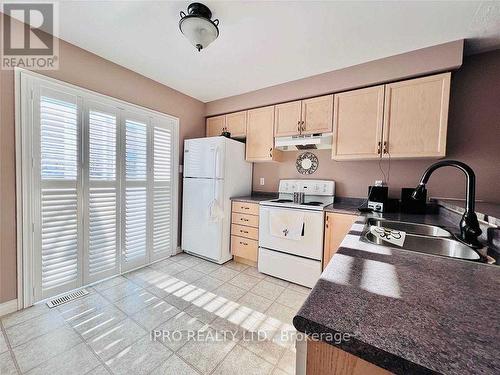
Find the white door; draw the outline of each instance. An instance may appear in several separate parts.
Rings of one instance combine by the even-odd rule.
[[[118,122],[119,116],[116,108],[93,101],[88,101],[85,106],[84,117],[84,141],[83,180],[84,202],[83,208],[84,216],[84,247],[83,268],[84,278],[83,283],[87,284],[118,274],[120,270],[119,243],[119,231],[118,224],[120,219],[119,194],[119,186],[117,176],[119,163],[117,150],[119,137],[118,132]]]
[[[224,178],[225,140],[223,137],[211,137],[207,138],[187,140],[186,139],[184,147],[184,177],[213,178]]]
[[[222,191],[221,187],[222,181],[210,179],[184,178],[183,189],[182,243],[182,249],[215,260],[219,260],[221,254],[222,238],[222,221],[221,216],[222,204],[220,196]]]
[[[33,157],[35,191],[34,202],[34,236],[33,240],[35,281],[34,296],[35,300],[43,299],[80,286],[82,282],[81,199],[80,186],[80,148],[81,130],[79,126],[81,104],[77,96],[40,85],[33,102],[33,143],[36,150]]]

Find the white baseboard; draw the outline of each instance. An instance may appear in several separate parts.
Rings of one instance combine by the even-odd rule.
[[[0,304],[0,317],[11,313],[17,311],[18,309],[17,299],[13,299],[13,300],[8,301]]]

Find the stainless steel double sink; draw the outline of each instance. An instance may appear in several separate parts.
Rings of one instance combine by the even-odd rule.
[[[476,251],[455,239],[452,233],[445,229],[438,226],[407,222],[389,220],[378,218],[368,218],[361,236],[361,240],[367,242],[379,245],[393,247],[418,252],[460,259],[473,260],[479,260],[480,256]],[[370,231],[370,226],[376,226],[398,231],[406,232],[405,240],[402,246],[393,244],[373,235]]]

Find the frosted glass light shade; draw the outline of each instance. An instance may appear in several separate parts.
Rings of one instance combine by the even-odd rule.
[[[211,43],[218,37],[219,33],[217,26],[211,21],[205,18],[193,15],[189,15],[183,18],[182,18],[179,24],[179,27],[184,36],[200,51],[202,49],[207,47]]]

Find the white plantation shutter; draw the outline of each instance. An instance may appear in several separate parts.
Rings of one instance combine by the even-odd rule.
[[[173,205],[173,170],[172,166],[173,162],[173,129],[170,127],[153,126],[153,171],[152,175],[153,179],[153,242],[152,255],[153,259],[158,259],[170,254],[173,252]]]
[[[147,250],[149,246],[148,239],[148,127],[148,118],[138,120],[130,118],[126,114],[125,127],[125,161],[124,192],[125,198],[123,203],[124,221],[122,244],[123,248],[122,253],[122,265],[123,269],[130,269],[135,268],[146,263],[148,254]]]
[[[85,247],[88,255],[84,258],[85,269],[84,274],[84,283],[90,283],[119,273],[119,241],[117,219],[118,192],[117,177],[117,115],[114,109],[91,103],[86,113],[87,132],[85,137],[88,151],[88,164],[85,170],[85,177],[84,184],[86,192],[85,196],[86,218],[86,236]]]
[[[178,158],[178,119],[134,106],[60,82],[22,71],[20,81],[20,126],[16,129],[21,137],[20,160],[22,213],[20,217],[24,267],[34,271],[25,278],[24,303],[28,306],[33,303],[142,266],[173,254],[177,246]]]
[[[40,94],[34,104],[38,114],[35,118],[35,138],[39,143],[39,149],[37,166],[39,170],[37,180],[40,186],[39,195],[39,208],[37,224],[37,230],[34,243],[39,250],[35,252],[37,260],[35,276],[37,280],[38,287],[35,292],[37,299],[46,298],[77,287],[81,284],[80,258],[80,234],[78,180],[78,161],[80,132],[78,126],[78,113],[77,97],[45,88],[40,88]]]

